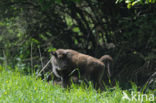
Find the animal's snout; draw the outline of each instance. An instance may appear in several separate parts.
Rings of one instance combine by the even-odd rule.
[[[57,57],[57,53],[54,51],[52,51],[51,54],[55,56],[56,57]]]

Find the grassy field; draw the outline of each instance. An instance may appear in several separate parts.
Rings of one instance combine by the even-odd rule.
[[[20,74],[22,73],[17,72],[2,70],[2,66],[1,68],[0,75],[0,103],[141,103],[142,101],[145,103],[151,103],[150,101],[154,102],[152,95],[156,91],[150,91],[147,95],[146,93],[147,97],[146,99],[145,95],[143,99],[141,98],[143,94],[137,91],[137,86],[133,85],[131,90],[122,90],[117,86],[112,89],[108,89],[100,93],[94,90],[91,86],[87,88],[85,88],[82,86],[78,86],[74,85],[69,89],[65,89],[58,86],[53,86],[51,82],[50,83],[43,81],[40,79],[36,80],[34,76],[26,75]],[[123,99],[124,93],[132,100],[124,99]],[[136,94],[135,99],[133,98],[132,97],[132,93]],[[140,96],[140,101],[139,99]]]

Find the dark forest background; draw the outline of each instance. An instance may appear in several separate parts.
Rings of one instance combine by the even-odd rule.
[[[145,84],[153,74],[152,79],[156,73],[156,0],[0,0],[0,63],[8,69],[11,68],[26,73],[26,74],[34,72],[38,73],[41,69],[47,62],[50,58],[50,52],[59,48],[68,48],[73,49],[86,54],[99,58],[104,54],[108,54],[112,56],[114,60],[111,66],[112,80],[116,80],[125,86],[132,81],[141,86]],[[51,66],[48,66],[49,70],[51,69]]]

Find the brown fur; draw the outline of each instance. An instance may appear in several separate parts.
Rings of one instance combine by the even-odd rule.
[[[69,82],[71,76],[79,77],[79,73],[80,73],[80,77],[79,79],[87,80],[88,81],[92,81],[94,85],[94,87],[98,88],[102,88],[102,79],[104,72],[105,66],[103,62],[106,58],[107,57],[103,57],[99,59],[97,59],[88,55],[80,53],[76,51],[69,49],[59,49],[52,53],[54,60],[52,60],[53,66],[53,70],[55,75],[58,75],[62,78],[63,86],[67,87],[66,86],[69,84],[70,80]],[[75,69],[78,69],[78,72],[73,72]],[[74,74],[69,74],[72,73]],[[56,71],[56,74],[55,73]]]
[[[103,56],[99,59],[99,60],[105,64],[107,71],[107,75],[108,73],[109,79],[111,77],[110,66],[113,61],[112,57],[109,55],[105,55]]]
[[[113,60],[111,56],[109,55],[105,55],[103,56],[102,56],[99,60],[105,63],[105,62],[109,61],[107,62],[113,62]]]

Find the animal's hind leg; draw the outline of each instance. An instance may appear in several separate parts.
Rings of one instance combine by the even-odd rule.
[[[99,71],[100,72],[95,72],[97,73],[93,75],[92,78],[94,86],[94,87],[97,91],[98,89],[103,90],[104,88],[102,84],[102,82],[103,72]]]

